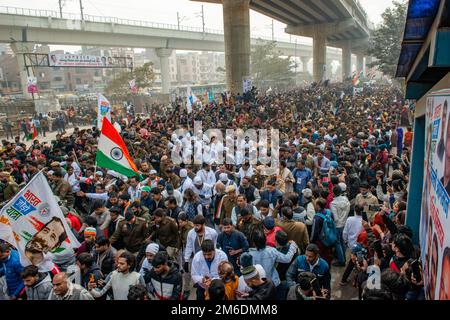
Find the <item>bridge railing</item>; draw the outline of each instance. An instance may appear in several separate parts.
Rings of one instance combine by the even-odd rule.
[[[180,31],[203,32],[203,28],[186,26],[171,24],[161,23],[139,20],[127,19],[115,17],[99,16],[84,14],[84,21],[99,23],[107,23],[132,26],[177,30]],[[65,12],[62,13],[62,19],[60,12],[51,10],[33,9],[4,6],[0,6],[0,14],[6,14],[37,17],[50,17],[55,19],[82,20],[80,14],[69,13]],[[294,39],[278,38],[273,38],[264,36],[252,35],[252,38],[265,40],[266,41],[271,41],[273,40],[279,42],[295,44]],[[205,28],[205,34],[211,34],[222,35],[224,34],[223,30]],[[297,45],[302,46],[301,41]]]
[[[153,22],[141,20],[126,19],[115,17],[99,16],[84,14],[82,19],[80,14],[78,14],[63,12],[61,18],[61,13],[53,10],[33,9],[13,7],[4,6],[0,6],[0,13],[16,15],[39,17],[49,17],[57,19],[83,20],[88,22],[109,23],[124,25],[134,26],[155,28],[177,30],[183,31],[202,32],[210,34],[223,34],[222,30],[207,28],[203,29],[203,28],[171,24]]]

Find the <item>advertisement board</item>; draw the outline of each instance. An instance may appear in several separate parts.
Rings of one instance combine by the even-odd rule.
[[[450,221],[449,217],[450,193],[450,109],[450,90],[446,89],[430,94],[427,99],[425,142],[424,184],[422,200],[420,232],[421,257],[424,269],[425,291],[427,299],[434,300],[450,300]]]

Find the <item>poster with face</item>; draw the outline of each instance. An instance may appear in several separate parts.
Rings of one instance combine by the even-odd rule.
[[[38,91],[37,82],[37,78],[31,76],[27,78],[27,92],[30,93],[37,93]]]
[[[427,298],[431,300],[450,299],[450,222],[449,218],[450,194],[450,113],[449,107],[450,99],[450,90],[446,89],[430,94],[427,100],[425,135],[425,166],[421,216],[420,241],[424,268],[425,290]]]
[[[44,175],[40,172],[6,205],[3,208],[0,213],[0,219],[2,226],[0,229],[0,239],[7,241],[17,248],[21,256],[22,261],[35,264],[39,263],[48,252],[57,253],[79,247],[79,243],[70,229]]]

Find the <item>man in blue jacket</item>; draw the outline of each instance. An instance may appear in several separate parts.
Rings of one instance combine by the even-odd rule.
[[[5,243],[0,243],[0,277],[5,276],[8,290],[8,294],[11,300],[16,300],[25,292],[24,285],[21,275],[23,268],[20,262],[19,253],[15,250],[10,249],[9,245]]]
[[[307,162],[303,159],[299,159],[298,161],[297,159],[296,167],[292,173],[295,180],[294,187],[294,192],[301,196],[299,197],[300,203],[298,204],[302,205],[303,204],[303,200],[302,191],[308,187],[308,183],[310,183],[312,179],[312,173],[310,169],[305,166]]]
[[[319,248],[314,244],[309,244],[306,249],[305,255],[298,256],[292,263],[288,270],[286,274],[286,279],[290,287],[295,284],[299,274],[303,272],[311,272],[315,274],[318,280],[320,288],[328,290],[327,298],[329,299],[331,296],[331,276],[328,263],[324,259],[320,258],[319,253]]]
[[[276,188],[276,179],[270,179],[267,184],[267,189],[261,193],[261,200],[265,200],[269,201],[270,205],[271,203],[274,209],[275,208],[277,204],[278,199],[282,198],[283,194],[280,190]]]
[[[219,235],[217,241],[217,245],[221,250],[225,252],[229,261],[233,264],[235,274],[239,276],[241,275],[240,269],[237,263],[237,259],[242,252],[247,252],[249,248],[249,244],[247,239],[243,233],[234,229],[234,227],[230,218],[224,218],[222,224],[222,231]]]

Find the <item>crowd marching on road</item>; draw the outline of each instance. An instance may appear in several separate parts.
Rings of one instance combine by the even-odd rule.
[[[73,233],[82,245],[64,256],[48,254],[49,263],[23,266],[18,251],[8,243],[0,240],[0,298],[7,299],[49,300],[252,300],[304,300],[333,299],[332,280],[343,286],[355,286],[356,298],[368,300],[424,300],[419,249],[413,245],[411,229],[405,225],[412,133],[410,118],[414,104],[401,99],[401,92],[392,86],[374,85],[353,96],[352,87],[344,84],[315,85],[281,92],[260,93],[254,88],[246,96],[223,94],[221,100],[194,107],[190,114],[179,100],[169,109],[153,109],[142,118],[133,112],[125,115],[113,114],[112,118],[140,174],[127,177],[113,170],[103,168],[95,162],[100,132],[96,127],[85,129],[75,128],[73,135],[61,130],[50,144],[35,140],[29,148],[18,138],[3,141],[0,153],[0,202],[6,203],[39,172],[44,172]],[[194,131],[194,121],[202,121],[202,129],[275,129],[279,130],[279,167],[269,174],[263,161],[252,162],[246,152],[229,157],[227,146],[219,139]],[[182,146],[187,148],[198,145],[211,151],[200,163],[177,163],[171,155]],[[381,287],[368,285],[374,269],[380,270]],[[241,142],[250,155],[258,146],[247,139]],[[332,269],[340,270],[340,279],[332,279]],[[187,129],[189,133],[181,137],[176,129]],[[227,162],[220,164],[219,155],[226,155]],[[187,153],[190,159],[197,154]]]

